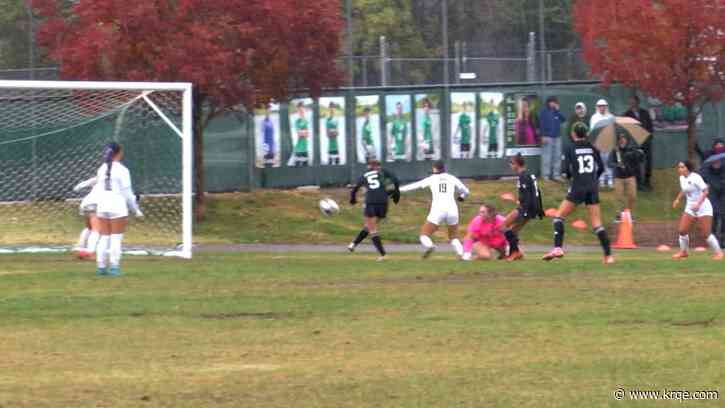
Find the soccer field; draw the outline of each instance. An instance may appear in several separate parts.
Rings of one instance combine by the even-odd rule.
[[[708,254],[695,254],[684,262],[670,262],[667,254],[639,251],[618,254],[618,265],[602,266],[599,253],[569,255],[563,260],[544,264],[533,253],[523,262],[456,262],[445,252],[421,262],[417,254],[395,254],[389,262],[375,263],[372,254],[287,253],[198,254],[190,261],[169,258],[125,257],[123,278],[94,277],[95,266],[66,256],[5,255],[0,272],[0,350],[0,407],[532,407],[685,406],[681,401],[616,401],[614,390],[725,390],[723,359],[725,352],[725,274],[721,263],[710,261]],[[686,406],[724,406],[721,400],[685,402]]]

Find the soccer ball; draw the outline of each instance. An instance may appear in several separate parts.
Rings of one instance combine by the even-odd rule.
[[[333,199],[329,198],[324,198],[319,201],[319,208],[323,215],[327,216],[331,216],[339,212],[340,210],[338,205]]]

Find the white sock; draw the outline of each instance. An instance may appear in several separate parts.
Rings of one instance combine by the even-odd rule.
[[[717,238],[712,234],[710,234],[706,240],[708,244],[715,254],[722,252]]]
[[[97,264],[99,268],[106,268],[107,262],[108,249],[110,241],[110,235],[101,235],[97,245],[96,254]]]
[[[91,230],[88,228],[84,228],[80,234],[79,239],[77,246],[80,248],[85,248],[86,246],[86,241],[88,240],[90,233],[91,235]]]
[[[450,242],[453,247],[455,251],[458,256],[463,256],[463,248],[462,244],[459,239],[454,239]]]
[[[110,244],[109,248],[110,258],[110,267],[117,267],[120,265],[120,261],[122,252],[122,246],[123,234],[112,234],[110,237]]]
[[[96,251],[96,247],[100,238],[100,234],[98,232],[94,231],[90,233],[90,235],[87,242],[86,249],[91,252],[95,252]]]
[[[434,245],[430,237],[423,235],[422,234],[419,238],[422,245],[427,248],[432,248]]]
[[[683,251],[687,252],[689,247],[689,235],[680,235],[679,238],[679,243],[681,251]]]

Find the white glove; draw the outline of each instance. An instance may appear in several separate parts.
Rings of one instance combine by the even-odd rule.
[[[135,211],[135,216],[138,218],[143,218],[144,216],[143,212],[139,209],[141,208],[137,208]]]

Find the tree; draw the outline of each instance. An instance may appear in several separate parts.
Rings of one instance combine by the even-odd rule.
[[[337,0],[99,0],[75,2],[68,10],[57,0],[34,0],[33,6],[45,19],[38,33],[39,43],[48,49],[50,56],[61,64],[61,76],[66,79],[81,80],[180,81],[193,83],[195,216],[199,221],[204,215],[203,131],[211,119],[241,104],[248,109],[271,100],[285,100],[292,91],[307,90],[315,97],[323,88],[335,86],[343,81],[343,77],[335,62],[341,45],[340,34],[342,27],[339,4]]]
[[[695,122],[704,105],[722,100],[725,87],[725,27],[725,3],[721,0],[610,0],[605,6],[588,0],[578,0],[575,5],[574,13],[576,21],[575,27],[582,38],[585,59],[590,64],[593,74],[601,76],[604,85],[608,86],[614,82],[635,88],[668,104],[680,103],[687,109],[688,158],[695,161],[696,132]]]

